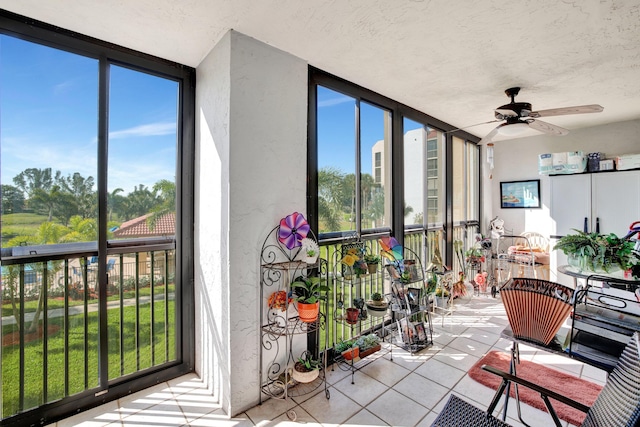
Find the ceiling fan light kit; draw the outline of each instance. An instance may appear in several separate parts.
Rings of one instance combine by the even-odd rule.
[[[560,136],[568,134],[568,130],[558,126],[539,120],[538,117],[545,117],[574,114],[597,113],[603,111],[603,107],[596,104],[550,109],[537,111],[533,111],[532,104],[525,102],[515,102],[515,97],[520,93],[520,87],[513,87],[505,90],[505,94],[512,100],[509,104],[502,105],[493,111],[497,121],[505,120],[495,128],[480,141],[481,145],[492,141],[497,134],[510,137],[520,135],[530,128],[546,134]]]
[[[505,136],[514,136],[519,135],[525,132],[529,129],[529,125],[525,122],[516,122],[516,123],[504,125],[499,128],[498,133]]]

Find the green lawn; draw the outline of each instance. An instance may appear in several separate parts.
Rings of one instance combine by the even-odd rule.
[[[15,214],[6,214],[2,215],[2,238],[3,246],[4,248],[4,243],[14,237],[20,235],[27,235],[32,236],[36,234],[37,230],[41,223],[45,222],[49,219],[46,215],[42,215],[30,213],[17,213]]]
[[[60,298],[48,299],[48,309],[51,310],[64,308],[64,299]],[[1,309],[2,316],[13,316],[13,311],[10,300],[7,300],[3,302]],[[38,300],[36,299],[25,301],[24,307],[25,313],[35,312],[37,307]],[[135,290],[123,291],[123,299],[135,298]],[[139,293],[140,297],[146,296],[150,296],[150,287],[139,288]],[[164,294],[164,285],[156,285],[154,289],[154,295]],[[83,300],[69,300],[69,306],[76,306],[85,304]],[[120,299],[119,295],[112,295],[107,298],[108,301],[116,301]],[[170,284],[168,289],[169,293],[173,293],[175,290],[175,284]],[[99,302],[98,300],[89,298],[88,303],[90,304]],[[19,306],[19,301],[16,299],[16,305]]]
[[[175,303],[172,299],[168,304],[169,318],[169,330],[165,331],[164,315],[165,301],[155,301],[154,306],[154,340],[153,349],[156,355],[152,362],[151,328],[151,304],[139,305],[139,342],[136,348],[136,314],[134,306],[124,308],[124,321],[122,326],[124,341],[124,355],[120,356],[120,309],[108,309],[108,338],[109,378],[112,379],[175,359]],[[49,324],[61,328],[47,338],[48,349],[45,356],[42,338],[25,344],[24,410],[44,404],[43,391],[43,364],[45,357],[48,365],[47,401],[52,401],[64,397],[65,348],[64,343],[63,318],[49,319]],[[68,394],[71,395],[98,385],[98,312],[88,314],[86,341],[84,331],[85,327],[83,315],[69,316],[69,336],[68,359],[69,373]],[[1,385],[3,406],[3,418],[18,413],[20,383],[19,378],[19,345],[2,347]],[[84,374],[85,340],[88,348],[88,376]],[[15,325],[4,325],[3,336],[14,329]],[[168,359],[164,356],[168,347]],[[164,337],[168,332],[168,342]]]

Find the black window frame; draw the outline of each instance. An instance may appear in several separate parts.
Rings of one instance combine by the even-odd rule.
[[[446,173],[445,178],[445,208],[446,212],[444,224],[446,251],[447,259],[453,259],[452,185],[453,175],[452,141],[454,136],[475,144],[479,142],[479,138],[442,121],[413,108],[368,89],[312,66],[309,66],[308,121],[307,188],[307,215],[309,223],[313,230],[318,230],[318,204],[317,200],[318,176],[317,105],[317,86],[322,86],[327,88],[390,111],[392,116],[392,191],[392,216],[390,233],[402,244],[404,239],[404,218],[403,205],[404,201],[403,144],[404,131],[402,119],[407,118],[443,132],[445,136]],[[344,237],[341,232],[317,234],[320,242],[329,242],[336,241]],[[363,235],[374,235],[378,233],[388,233],[390,230],[366,230]],[[478,205],[479,216],[482,210]],[[479,163],[483,160],[479,157]]]
[[[178,141],[176,179],[177,206],[176,219],[176,275],[180,274],[181,292],[176,297],[176,309],[178,320],[175,339],[179,342],[177,362],[169,367],[163,366],[155,370],[151,369],[139,374],[133,374],[113,384],[109,384],[108,375],[101,375],[100,384],[106,386],[106,392],[94,393],[87,391],[55,401],[1,420],[0,425],[7,426],[37,425],[52,423],[76,413],[117,399],[156,384],[195,371],[194,254],[194,182],[195,156],[195,84],[196,74],[194,68],[120,46],[0,9],[0,33],[20,39],[88,57],[98,59],[100,72],[98,92],[99,111],[98,124],[98,214],[99,236],[98,244],[99,262],[106,265],[107,250],[132,250],[136,248],[153,250],[154,239],[123,242],[107,241],[106,234],[107,190],[106,183],[107,163],[106,142],[108,125],[107,104],[108,89],[107,68],[112,64],[176,81],[180,86],[178,104],[179,118],[177,124]],[[106,333],[101,330],[100,353],[107,352]],[[106,311],[101,307],[102,315],[106,317]],[[104,304],[106,309],[106,298],[101,298]],[[106,372],[101,365],[100,372]]]

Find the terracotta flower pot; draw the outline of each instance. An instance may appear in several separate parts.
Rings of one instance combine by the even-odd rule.
[[[347,308],[347,314],[346,321],[347,323],[352,325],[357,323],[358,321],[360,310],[356,308],[350,307],[351,308]]]
[[[359,356],[359,347],[353,347],[346,350],[341,353],[344,359],[347,360],[357,359]]]
[[[371,274],[377,273],[378,263],[369,263],[367,264],[368,272]]]
[[[316,321],[318,317],[319,312],[319,308],[320,302],[318,302],[311,304],[303,303],[298,301],[298,312],[300,320],[307,323],[312,323]]]

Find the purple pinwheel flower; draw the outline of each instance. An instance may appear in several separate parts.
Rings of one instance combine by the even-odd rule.
[[[303,215],[295,211],[293,214],[289,215],[281,220],[278,232],[278,240],[286,246],[290,250],[301,245],[301,240],[306,237],[310,229],[310,227]]]

